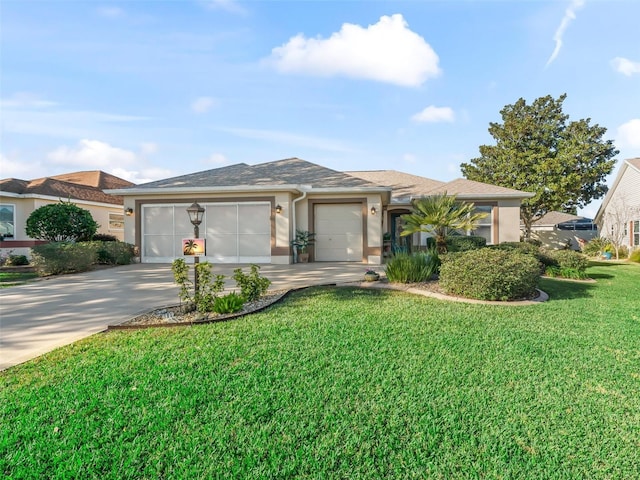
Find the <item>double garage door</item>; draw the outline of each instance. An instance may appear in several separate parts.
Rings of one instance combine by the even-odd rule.
[[[200,226],[200,237],[206,239],[206,256],[202,259],[217,263],[271,263],[271,205],[267,202],[244,202],[242,203],[202,203],[205,210],[204,218]],[[190,204],[178,204],[174,205],[144,205],[142,209],[142,263],[168,263],[182,256],[182,238],[193,238],[193,226],[190,222],[186,209]]]
[[[316,238],[315,249],[315,261],[352,261],[361,262],[363,258],[363,227],[362,204],[316,204],[314,213]]]

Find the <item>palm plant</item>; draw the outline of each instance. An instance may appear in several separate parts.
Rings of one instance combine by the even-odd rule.
[[[474,204],[456,200],[455,195],[449,196],[445,192],[442,194],[427,196],[412,200],[413,213],[402,215],[404,225],[401,236],[407,236],[419,232],[432,233],[435,238],[436,246],[439,253],[447,252],[446,237],[450,230],[474,230],[481,219],[485,218],[488,214],[484,212],[474,212]]]

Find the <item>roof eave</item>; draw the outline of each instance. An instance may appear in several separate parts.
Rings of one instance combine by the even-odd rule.
[[[250,185],[228,186],[209,186],[187,187],[151,187],[147,188],[141,187],[136,187],[121,189],[108,189],[103,192],[112,195],[130,196],[137,195],[141,196],[148,195],[156,195],[169,193],[172,194],[198,194],[196,193],[208,194],[214,192],[233,193],[265,191],[273,192],[278,191],[285,191],[298,192],[305,188],[312,188],[299,185],[284,184],[282,185]]]

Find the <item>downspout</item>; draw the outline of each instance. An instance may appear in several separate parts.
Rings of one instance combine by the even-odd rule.
[[[302,195],[296,198],[292,201],[292,224],[294,237],[295,239],[295,234],[297,229],[296,214],[296,203],[306,198],[308,192],[301,187]],[[293,260],[295,264],[297,260],[297,250],[294,246],[293,251]]]

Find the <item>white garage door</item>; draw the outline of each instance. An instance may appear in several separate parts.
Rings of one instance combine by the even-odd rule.
[[[315,230],[316,234],[315,261],[354,261],[361,262],[363,258],[363,239],[362,208],[361,204],[330,204],[324,205],[320,204],[315,206]]]
[[[200,237],[206,239],[206,256],[200,259],[217,263],[271,263],[271,204],[264,202],[258,203],[200,203],[206,210],[200,229]],[[182,205],[144,205],[142,209],[142,261],[146,263],[167,263],[182,257],[182,239],[193,237],[193,227],[189,220],[186,210],[189,204]]]

